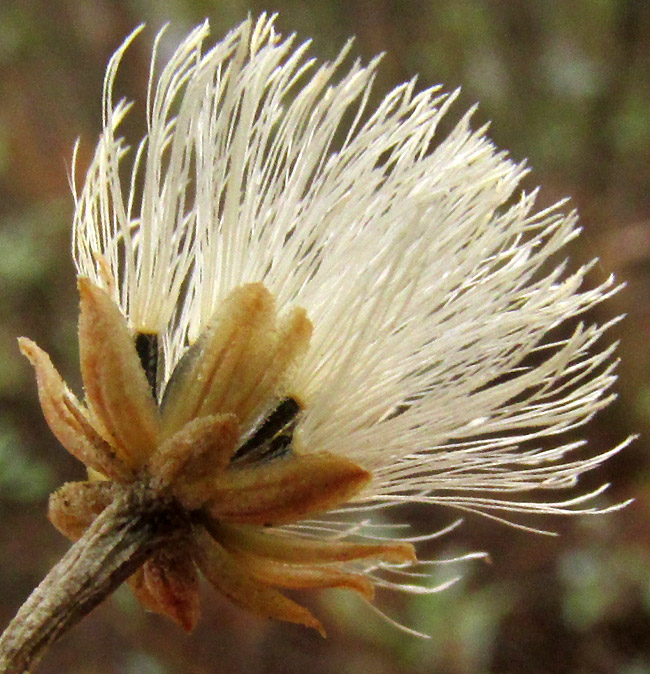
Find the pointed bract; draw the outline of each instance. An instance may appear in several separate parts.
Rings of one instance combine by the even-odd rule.
[[[198,532],[197,541],[196,560],[204,576],[221,592],[238,605],[262,617],[297,623],[316,629],[324,637],[324,629],[318,620],[305,608],[299,605],[268,585],[257,580],[238,564],[236,560],[205,532]]]
[[[169,488],[187,509],[192,510],[200,508],[214,492],[214,478],[226,469],[233,455],[239,436],[239,425],[235,416],[231,414],[200,417],[188,423],[172,437],[161,444],[155,452],[147,465],[148,471],[152,475],[154,488]]]
[[[348,460],[328,453],[291,456],[240,468],[233,468],[215,477],[213,495],[206,504],[206,509],[213,517],[229,522],[267,526],[289,523],[343,504],[357,494],[371,479],[370,473]]]
[[[370,601],[374,598],[374,588],[369,578],[359,573],[346,572],[331,566],[322,566],[314,565],[308,566],[290,565],[271,561],[267,559],[261,559],[251,555],[238,554],[233,557],[242,565],[243,569],[265,584],[288,589],[317,589],[340,588],[354,590]]]
[[[244,526],[234,526],[219,522],[211,525],[209,529],[222,543],[227,549],[255,555],[290,564],[323,564],[337,562],[341,563],[370,558],[380,559],[387,562],[403,563],[416,561],[415,552],[412,544],[393,541],[375,544],[364,544],[347,542],[314,540],[260,530],[256,527]]]
[[[191,419],[218,413],[234,413],[243,425],[254,411],[244,403],[251,391],[263,379],[268,361],[275,342],[275,311],[273,298],[265,287],[260,284],[251,284],[234,290],[219,308],[190,354],[191,361],[186,365],[181,362],[179,376],[171,380],[165,396],[163,415],[163,434],[167,436],[180,428]]]
[[[136,596],[141,597],[150,609],[167,616],[182,627],[187,632],[191,632],[198,622],[200,615],[200,601],[198,577],[197,571],[191,555],[187,550],[166,548],[160,551],[144,564],[141,577],[133,583],[141,583],[146,588],[145,592],[136,592]]]
[[[134,339],[120,310],[105,292],[85,278],[79,278],[80,301],[79,340],[81,370],[87,401],[96,423],[106,430],[106,440],[118,448],[128,459],[131,466],[140,467],[155,449],[158,439],[158,414],[154,400],[135,348]]]
[[[294,394],[299,392],[290,389],[293,384],[292,377],[308,350],[313,328],[312,324],[303,308],[295,307],[291,312],[280,324],[276,333],[273,346],[263,354],[264,361],[260,365],[261,376],[257,382],[240,393],[241,397],[238,403],[238,409],[246,411],[246,419],[254,418],[264,407],[268,407],[269,400],[279,399],[290,393]]]
[[[26,338],[19,338],[20,350],[30,361],[35,369],[40,403],[45,418],[50,428],[58,440],[70,453],[89,467],[116,481],[126,481],[133,478],[133,473],[128,456],[104,440],[93,427],[86,411],[66,385],[52,364],[48,355],[33,342]]]

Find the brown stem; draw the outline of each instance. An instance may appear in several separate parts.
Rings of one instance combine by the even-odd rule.
[[[110,594],[146,561],[153,551],[178,533],[182,529],[181,515],[169,502],[162,501],[140,484],[122,491],[50,572],[25,602],[0,638],[0,673],[5,674],[23,674],[36,664],[47,648]]]

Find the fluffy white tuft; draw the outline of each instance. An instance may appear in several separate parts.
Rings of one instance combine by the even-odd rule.
[[[74,255],[79,273],[111,290],[136,330],[157,332],[163,335],[166,377],[228,292],[245,282],[262,281],[276,297],[280,309],[303,305],[315,327],[310,352],[295,377],[295,390],[307,404],[295,434],[298,450],[342,453],[372,471],[375,478],[353,506],[362,509],[414,501],[444,505],[500,518],[503,511],[556,513],[595,512],[591,501],[601,490],[569,499],[545,500],[544,493],[574,486],[580,474],[599,465],[620,448],[586,459],[579,443],[562,440],[562,433],[583,424],[610,401],[614,364],[613,348],[599,345],[607,326],[580,324],[572,330],[555,330],[615,292],[613,278],[590,290],[582,289],[588,266],[571,273],[549,260],[577,235],[576,214],[563,212],[562,204],[536,212],[536,194],[517,194],[525,168],[494,148],[483,130],[470,128],[471,110],[444,139],[437,136],[437,126],[456,97],[432,88],[417,92],[414,80],[395,89],[370,113],[366,106],[378,61],[344,67],[347,46],[334,62],[320,64],[307,56],[308,47],[276,34],[271,16],[244,22],[214,46],[206,48],[207,22],[191,32],[162,67],[158,67],[159,35],[152,60],[145,138],[130,155],[130,178],[123,180],[127,147],[117,132],[130,104],[113,101],[113,85],[120,60],[137,31],[119,48],[108,69],[104,94],[104,128],[82,190],[76,197]],[[548,436],[558,440],[549,450]]]

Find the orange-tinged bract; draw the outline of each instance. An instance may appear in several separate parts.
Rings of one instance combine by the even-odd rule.
[[[73,244],[81,301],[79,343],[85,402],[73,396],[43,351],[23,337],[20,348],[34,366],[44,416],[61,444],[89,468],[88,482],[66,484],[51,497],[50,519],[72,541],[129,485],[141,484],[182,511],[187,528],[179,542],[157,550],[129,582],[140,602],[191,630],[198,618],[197,570],[233,601],[260,615],[323,628],[309,612],[285,596],[281,589],[346,587],[371,600],[375,586],[423,593],[437,590],[416,584],[426,573],[400,523],[381,531],[371,517],[380,509],[407,503],[446,506],[502,520],[514,513],[574,514],[603,512],[619,506],[592,502],[605,488],[558,499],[557,492],[575,486],[581,474],[595,468],[625,444],[596,456],[574,455],[581,442],[561,439],[610,402],[615,347],[599,345],[609,325],[581,323],[559,334],[556,328],[582,314],[617,290],[612,278],[584,290],[589,264],[570,273],[552,257],[578,234],[575,213],[562,213],[561,204],[535,212],[536,194],[516,193],[526,168],[495,149],[482,129],[472,131],[469,112],[441,139],[436,129],[457,96],[408,82],[388,94],[374,112],[366,109],[379,59],[344,67],[349,44],[332,63],[306,58],[308,47],[276,33],[272,16],[246,21],[210,47],[207,22],[192,31],[161,67],[156,59],[163,33],[156,38],[147,101],[147,132],[132,153],[117,133],[131,104],[112,101],[120,61],[137,30],[112,57],[104,83],[104,127],[81,190],[75,193]]]
[[[232,463],[240,438],[240,420],[247,421],[260,404],[259,396],[249,394],[255,380],[266,390],[266,408],[277,402],[277,387],[285,373],[277,370],[268,378],[265,356],[278,353],[277,336],[285,336],[281,361],[287,368],[304,353],[309,335],[306,316],[300,311],[299,331],[277,329],[273,299],[259,283],[237,288],[224,303],[228,310],[223,317],[219,312],[198,343],[198,355],[176,381],[160,414],[136,351],[135,341],[122,314],[107,294],[86,279],[80,279],[81,306],[79,335],[83,381],[90,410],[75,401],[43,352],[28,339],[21,340],[21,348],[35,367],[41,402],[49,425],[57,437],[92,469],[121,482],[142,481],[165,498],[171,494],[191,516],[192,526],[186,533],[186,548],[160,549],[130,581],[137,597],[150,609],[166,614],[186,629],[192,629],[199,617],[196,563],[213,584],[235,602],[261,615],[305,624],[324,633],[322,626],[309,612],[271,587],[346,586],[368,596],[369,586],[356,575],[322,565],[322,554],[319,548],[295,561],[279,560],[271,553],[278,545],[278,535],[264,530],[272,525],[292,523],[346,502],[368,482],[370,475],[349,460],[327,453],[304,456],[290,449],[268,461]],[[50,502],[50,519],[63,534],[75,541],[111,501],[116,486],[105,480],[69,483],[55,493]],[[386,544],[386,556],[408,562],[414,555],[409,544]],[[331,562],[348,562],[350,548],[330,545]],[[301,546],[302,540],[283,536],[279,545]],[[222,540],[220,526],[234,527],[234,533]],[[246,552],[236,546],[230,551],[229,539],[244,541]],[[385,547],[375,546],[372,553],[381,558]],[[367,556],[364,546],[359,546],[359,557]],[[124,457],[132,472],[127,472],[120,457]],[[75,415],[66,412],[74,404]],[[229,411],[214,415],[217,408]]]
[[[97,430],[125,459],[130,466],[139,467],[153,451],[158,442],[159,426],[158,412],[134,345],[133,336],[118,308],[106,293],[84,278],[79,278],[79,290],[81,298],[79,324],[79,343],[81,370],[89,414]]]

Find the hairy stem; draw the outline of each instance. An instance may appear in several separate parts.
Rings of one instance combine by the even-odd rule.
[[[169,503],[156,498],[141,484],[123,490],[57,564],[28,598],[0,638],[0,673],[5,674],[23,674],[36,664],[46,649],[103,600],[144,563],[156,548],[167,542],[181,530],[182,514]]]

